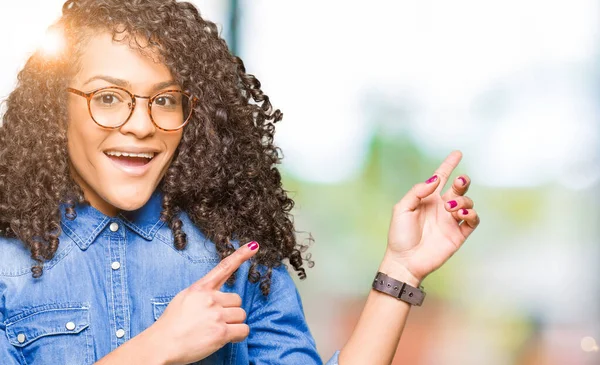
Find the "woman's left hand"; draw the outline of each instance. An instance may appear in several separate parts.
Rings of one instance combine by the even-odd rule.
[[[454,151],[446,159],[436,171],[432,177],[425,182],[417,184],[394,206],[388,237],[388,244],[381,271],[392,267],[394,272],[403,271],[401,277],[408,283],[416,287],[429,274],[437,269],[455,253],[479,224],[480,219],[473,207],[474,203],[471,199],[464,195],[469,188],[470,180],[468,176],[462,175],[456,178],[449,189],[445,193],[440,194],[449,177],[462,158],[462,152]]]

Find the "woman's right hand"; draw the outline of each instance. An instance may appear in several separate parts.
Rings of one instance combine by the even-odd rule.
[[[258,251],[258,244],[252,241],[238,249],[232,254],[224,259],[212,270],[202,278],[177,294],[168,305],[163,313],[153,325],[149,328],[160,341],[161,352],[165,354],[166,364],[188,364],[205,358],[230,342],[238,342],[244,340],[249,334],[249,326],[245,324],[246,314],[242,307],[241,297],[234,293],[225,293],[218,291],[236,269]]]

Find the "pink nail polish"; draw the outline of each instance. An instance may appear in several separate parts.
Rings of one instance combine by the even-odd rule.
[[[438,178],[437,175],[434,175],[425,182],[428,184],[435,182],[437,179]]]
[[[467,183],[465,178],[461,176],[462,177],[457,178],[460,179],[462,181],[462,185],[465,186]]]
[[[464,215],[468,215],[468,213],[469,213],[467,209],[462,209],[462,214]]]
[[[457,206],[457,202],[454,200],[450,201],[447,203],[449,204],[451,209],[455,208]]]
[[[257,242],[255,241],[253,241],[249,243],[248,246],[251,250],[256,250],[259,246]]]

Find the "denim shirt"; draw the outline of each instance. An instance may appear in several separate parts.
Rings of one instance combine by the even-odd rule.
[[[162,194],[157,190],[143,208],[130,212],[123,212],[112,219],[90,206],[78,206],[76,220],[65,219],[63,208],[62,232],[58,249],[52,260],[45,262],[42,277],[33,279],[30,269],[33,263],[29,252],[18,239],[0,238],[0,364],[75,365],[92,364],[153,324],[176,294],[202,277],[220,262],[215,247],[190,220],[184,212],[180,215],[188,242],[185,250],[176,250],[171,231],[159,218]],[[248,364],[285,364],[300,365],[323,364],[305,320],[301,300],[293,281],[284,266],[273,269],[271,291],[268,297],[263,296],[258,286],[247,281],[249,266],[247,262],[239,268],[234,286],[224,285],[220,290],[240,294],[251,334],[242,342],[228,344],[208,357],[193,364],[211,365]],[[338,350],[327,364],[337,364]]]

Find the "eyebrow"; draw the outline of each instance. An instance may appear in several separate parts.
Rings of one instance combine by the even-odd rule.
[[[92,77],[85,82],[82,86],[84,86],[95,80],[102,80],[124,88],[131,88],[131,84],[126,80],[115,78],[110,76],[102,75],[98,75]],[[161,82],[152,85],[152,90],[158,90],[166,88],[172,86],[178,86],[177,82],[173,80],[169,80]]]

